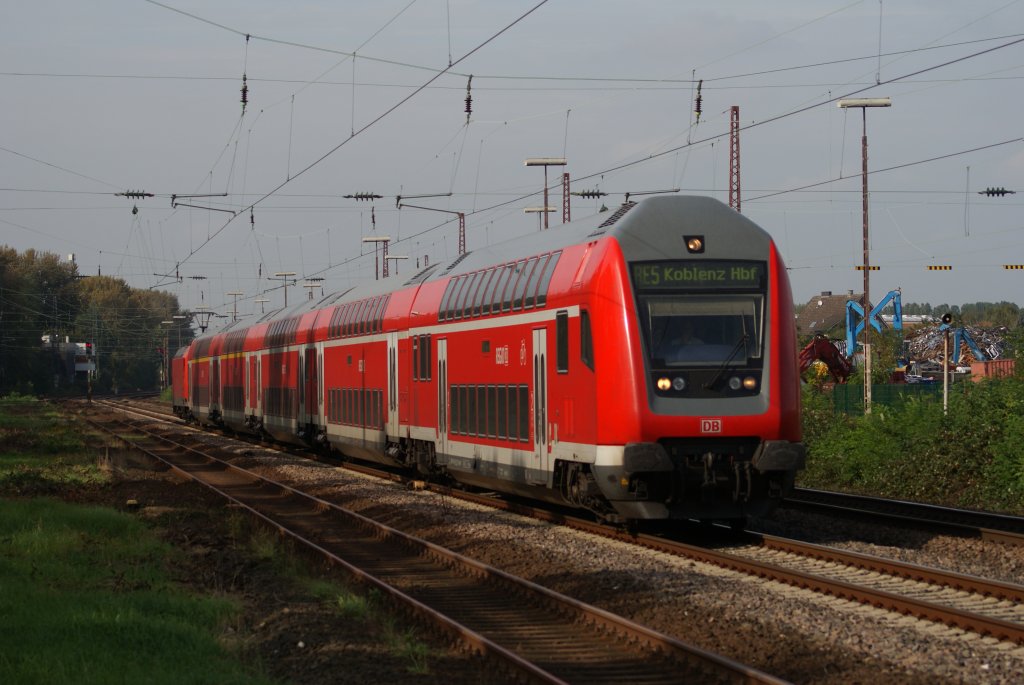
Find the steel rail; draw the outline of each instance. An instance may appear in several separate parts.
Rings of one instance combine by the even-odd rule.
[[[851,600],[901,614],[909,615],[1024,645],[1024,625],[968,611],[955,609],[925,600],[901,595],[747,558],[741,556],[647,534],[637,534],[566,514],[538,507],[455,490],[442,486],[424,485],[447,495],[552,522],[675,555],[682,556],[757,577],[773,580],[828,595]],[[918,566],[902,562],[828,548],[772,536],[758,536],[764,545],[806,556],[829,559],[836,562],[872,570],[893,576],[962,589],[973,593],[1021,602],[1023,587]],[[380,475],[373,467],[355,466],[353,470]]]
[[[1024,545],[1024,518],[989,512],[945,507],[929,504],[810,489],[798,489],[784,501],[784,507],[806,511],[819,511],[863,518],[870,518],[884,522],[896,522],[902,525],[911,524],[956,535],[1015,545]]]
[[[205,485],[274,528],[330,559],[358,579],[378,589],[422,618],[442,625],[447,632],[481,654],[499,659],[531,682],[557,683],[568,682],[531,662],[510,648],[505,648],[484,634],[451,618],[339,556],[322,544],[315,541],[230,491],[230,487],[209,482],[210,467],[247,479],[246,487],[259,482],[264,500],[269,497],[265,491],[267,484],[292,497],[299,498],[318,513],[326,512],[345,517],[377,538],[399,541],[401,545],[418,550],[416,556],[430,555],[445,566],[458,565],[468,569],[470,575],[517,588],[515,592],[528,594],[560,606],[554,613],[577,617],[569,620],[576,632],[584,629],[580,626],[594,626],[587,631],[600,635],[608,631],[631,652],[639,648],[649,655],[636,663],[652,663],[658,660],[654,655],[662,655],[678,666],[682,664],[697,671],[733,682],[780,684],[784,681],[726,658],[684,643],[623,618],[557,593],[549,589],[412,536],[289,486],[252,473],[201,451],[147,431],[139,423],[127,423],[131,430],[169,446],[193,461],[189,464],[121,437],[134,447],[147,452],[173,469]],[[673,670],[666,682],[676,682],[682,674]],[[194,467],[207,470],[201,475],[193,472]],[[593,682],[594,674],[589,672],[586,681]],[[604,650],[614,649],[609,643]]]

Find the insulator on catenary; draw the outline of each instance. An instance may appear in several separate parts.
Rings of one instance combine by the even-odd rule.
[[[469,75],[467,83],[467,94],[465,99],[465,103],[466,123],[469,123],[472,110],[472,102],[471,89],[472,75]]]
[[[1009,190],[1003,187],[990,187],[985,190],[978,193],[989,197],[996,196],[1002,197],[1008,194],[1015,194],[1015,191]]]
[[[243,114],[244,114],[248,101],[248,93],[247,78],[245,73],[243,73],[243,84],[241,90],[241,101]]]
[[[701,79],[698,84],[697,91],[697,96],[696,96],[694,113],[695,113],[697,122],[699,123],[700,116],[702,112],[702,97],[701,92],[703,80]]]

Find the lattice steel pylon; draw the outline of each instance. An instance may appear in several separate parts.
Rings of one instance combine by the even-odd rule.
[[[562,198],[563,200],[562,223],[569,223],[571,219],[570,190],[570,175],[567,171],[563,173],[562,188]]]
[[[730,140],[729,191],[728,200],[729,206],[739,212],[741,211],[740,153],[739,130],[739,107],[735,105],[730,108]]]

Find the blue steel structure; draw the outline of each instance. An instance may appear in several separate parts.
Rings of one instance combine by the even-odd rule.
[[[852,360],[856,349],[856,340],[862,331],[865,324],[864,309],[859,302],[851,300],[846,303],[846,332],[847,354]],[[892,301],[894,307],[893,328],[898,331],[902,332],[902,314],[901,295],[899,289],[889,292],[869,313],[866,319],[874,329],[881,333],[882,329],[882,323],[879,316],[884,308]]]

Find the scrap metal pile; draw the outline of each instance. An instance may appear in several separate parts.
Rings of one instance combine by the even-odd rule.
[[[927,327],[908,332],[905,338],[909,344],[910,358],[916,361],[933,361],[941,363],[943,356],[943,348],[945,332],[936,327]],[[1007,331],[1006,327],[994,328],[984,328],[965,326],[966,331],[974,341],[981,352],[991,359],[1002,358],[1005,345],[1004,339]],[[961,346],[958,364],[965,366],[977,360],[968,344],[964,341]],[[953,344],[954,337],[951,331],[950,336],[950,356],[954,356]]]

